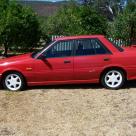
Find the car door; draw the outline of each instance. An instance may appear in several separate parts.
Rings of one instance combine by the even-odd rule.
[[[36,80],[39,82],[44,82],[51,81],[52,83],[55,82],[66,82],[70,80],[73,80],[73,41],[71,40],[67,40],[69,41],[59,41],[57,42],[48,49],[45,51],[44,51],[42,55],[45,56],[44,59],[37,59],[35,65],[36,70],[36,74],[38,75]]]
[[[96,82],[98,79],[100,75],[100,73],[104,67],[110,63],[111,52],[97,39],[80,39],[75,41],[76,45],[74,60],[74,74],[75,80],[90,80]]]

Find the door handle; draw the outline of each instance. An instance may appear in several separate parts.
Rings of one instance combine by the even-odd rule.
[[[64,63],[71,63],[71,61],[69,60],[64,60]]]
[[[111,59],[107,58],[104,58],[104,61],[109,61]]]

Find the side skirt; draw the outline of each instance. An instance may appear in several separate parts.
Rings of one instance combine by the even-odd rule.
[[[38,86],[43,85],[55,85],[68,84],[82,84],[95,83],[99,83],[99,80],[97,79],[93,79],[95,80],[77,80],[63,81],[53,81],[39,82],[28,82],[28,86],[37,86],[40,85]]]

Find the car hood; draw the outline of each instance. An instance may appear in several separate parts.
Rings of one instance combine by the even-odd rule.
[[[25,61],[29,59],[30,59],[31,55],[31,53],[27,53],[29,54],[25,54],[11,57],[0,60],[0,64],[7,64],[19,62]]]

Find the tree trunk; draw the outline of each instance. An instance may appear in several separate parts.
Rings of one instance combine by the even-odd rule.
[[[4,54],[2,54],[6,57],[7,57],[8,49],[7,45],[4,45]]]

